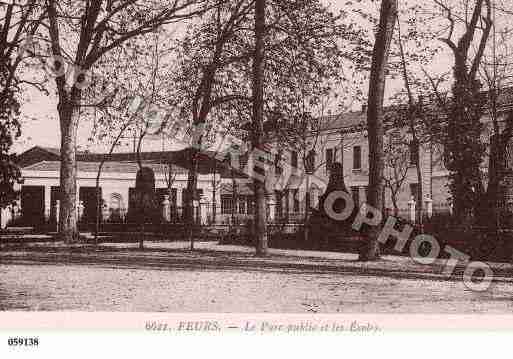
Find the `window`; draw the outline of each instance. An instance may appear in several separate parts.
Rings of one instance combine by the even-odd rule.
[[[239,199],[239,214],[244,215],[246,214],[246,205],[247,199],[244,197],[240,198]]]
[[[293,212],[297,213],[300,212],[300,203],[298,193],[298,189],[294,189],[292,190],[293,200]]]
[[[412,165],[416,165],[418,160],[417,155],[418,157],[418,141],[411,141],[409,144],[410,160],[410,164]]]
[[[247,212],[249,215],[254,214],[255,206],[254,196],[246,196],[247,204]]]
[[[298,153],[296,151],[292,151],[291,156],[291,166],[294,168],[298,168]]]
[[[249,158],[248,154],[244,154],[239,157],[239,170],[242,171],[247,167]]]
[[[358,187],[353,186],[352,188],[351,186],[351,192],[352,196],[355,206],[359,206],[360,204],[360,188]]]
[[[177,207],[177,188],[172,188],[171,190],[171,194],[170,199],[172,208],[173,207]]]
[[[311,173],[315,172],[316,158],[316,154],[314,150],[310,150],[306,159],[306,167],[305,169],[307,173]]]
[[[182,189],[182,207],[185,208],[187,207],[187,204],[190,196],[189,195],[189,191],[186,189]]]
[[[331,169],[333,162],[334,158],[333,157],[333,149],[327,149],[326,152],[326,172],[329,172]]]
[[[281,165],[282,156],[282,152],[280,150],[275,156],[275,162],[274,160],[275,170],[276,174],[280,175],[283,171]]]
[[[277,218],[282,218],[283,214],[283,193],[280,191],[276,190],[275,192],[276,200],[276,214]]]
[[[361,146],[354,146],[353,149],[353,169],[356,170],[361,170],[362,160],[361,150]]]
[[[416,202],[418,202],[419,196],[418,197],[419,193],[418,194],[419,187],[417,183],[411,183],[410,185],[410,189],[411,195]]]
[[[233,208],[234,208],[233,204],[234,204],[233,196],[231,195],[222,195],[221,198],[221,213],[226,215],[227,214],[232,214]]]
[[[129,205],[129,209],[131,210],[136,208],[137,206],[136,192],[135,188],[131,187],[129,189],[129,200],[128,198]]]
[[[57,205],[57,200],[60,200],[60,187],[51,186],[51,191],[51,197],[50,195],[51,201],[50,214],[51,222],[54,223],[56,222],[57,218],[56,219],[57,214],[56,203]]]
[[[290,211],[290,191],[289,189],[285,189],[283,192],[283,196],[285,204],[285,207],[284,212],[287,217]]]

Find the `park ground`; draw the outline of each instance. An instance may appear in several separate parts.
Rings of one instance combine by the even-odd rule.
[[[343,253],[271,249],[268,258],[256,258],[252,247],[222,246],[214,242],[197,242],[196,252],[189,252],[187,242],[160,243],[148,241],[144,250],[139,250],[137,244],[103,244],[96,248],[82,244],[69,246],[56,242],[41,242],[20,244],[4,244],[0,250],[0,311],[92,311],[171,312],[318,313],[513,313],[513,265],[491,263],[496,279],[488,292],[470,291],[462,282],[463,268],[458,267],[451,279],[441,276],[444,260],[429,266],[414,263],[409,257],[385,256],[377,262],[367,263],[358,262],[356,255]]]

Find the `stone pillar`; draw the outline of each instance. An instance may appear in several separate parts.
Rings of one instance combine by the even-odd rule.
[[[199,209],[198,207],[200,223],[202,225],[207,225],[208,223],[208,203],[206,200],[202,199],[199,203]]]
[[[307,180],[307,185],[303,186],[302,185],[299,189],[298,195],[300,203],[300,212],[305,214],[308,209],[307,206],[307,201],[308,203],[307,197],[309,197],[310,199],[310,204],[311,206],[311,192],[309,188],[308,188],[310,180]],[[309,177],[308,173],[306,176]]]
[[[319,198],[321,191],[317,187],[312,190],[312,207],[315,208],[319,208]]]
[[[77,220],[80,222],[82,219],[84,211],[84,205],[83,201],[79,201],[78,208],[78,215]]]
[[[169,199],[169,195],[165,195],[162,204],[162,217],[165,222],[170,222],[171,220],[171,204]]]
[[[76,191],[76,214],[77,220],[79,217],[79,213],[78,213],[80,201],[80,187],[77,180]]]
[[[412,223],[416,223],[416,202],[414,199],[414,197],[413,196],[409,202],[408,201],[409,210],[410,220]]]
[[[12,220],[16,220],[21,218],[23,214],[22,212],[21,203],[21,199],[19,198],[17,199],[16,199],[15,203],[12,207]]]
[[[184,189],[179,187],[177,189],[177,197],[176,201],[177,211],[178,217],[181,218],[183,213],[183,193]]]
[[[7,220],[8,214],[8,208],[4,209],[0,208],[0,230],[6,228],[8,219]]]
[[[425,200],[425,206],[428,218],[432,218],[433,214],[433,201],[431,198],[427,197]]]
[[[105,221],[109,219],[110,211],[109,212],[109,207],[107,203],[104,203],[102,207],[102,217],[103,221]]]
[[[276,201],[272,195],[271,195],[268,200],[269,212],[269,219],[267,219],[271,222],[274,222],[276,219]]]
[[[51,211],[51,186],[45,186],[44,193],[44,216],[45,220],[47,223],[50,222],[51,218],[50,219]]]
[[[125,187],[120,188],[120,193],[122,196],[122,207],[123,207],[120,212],[121,212],[121,216],[124,222],[126,220],[127,212],[128,214],[129,202],[129,186],[127,185],[125,185]]]
[[[290,206],[290,194],[291,194],[289,189],[285,189],[283,193],[283,198],[284,204],[283,209],[284,207],[284,217],[286,220],[288,222],[290,218],[291,207]]]

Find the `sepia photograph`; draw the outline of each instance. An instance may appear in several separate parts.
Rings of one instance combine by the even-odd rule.
[[[513,310],[513,0],[0,0],[0,329],[43,324],[58,329],[73,319],[77,328],[103,327],[98,313],[112,316],[110,325],[121,329],[131,315],[154,313],[130,325],[145,331],[304,333],[333,332],[377,333],[388,328],[513,328]],[[8,346],[38,346],[38,337],[9,337]],[[446,317],[480,315],[457,324]],[[424,315],[424,322],[407,321],[407,315]],[[494,315],[497,322],[485,321],[484,315]]]

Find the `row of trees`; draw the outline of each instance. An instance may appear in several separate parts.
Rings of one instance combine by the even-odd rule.
[[[24,85],[29,85],[43,90],[39,81],[31,77],[23,78],[19,76],[23,69],[23,65],[27,58],[27,54],[20,50],[29,38],[37,32],[44,15],[37,1],[33,0],[18,4],[14,2],[5,3],[1,5],[3,14],[0,20],[0,209],[8,205],[17,197],[13,188],[15,184],[21,182],[21,174],[16,165],[16,157],[11,151],[11,147],[16,139],[20,136],[20,94]]]
[[[370,176],[369,203],[379,209],[383,208],[380,202],[381,180],[394,192],[400,187],[412,162],[416,166],[419,186],[418,198],[422,199],[422,175],[419,155],[421,146],[434,146],[442,149],[442,160],[449,173],[449,188],[452,195],[455,217],[464,229],[476,224],[490,225],[490,219],[497,218],[501,199],[500,185],[507,172],[507,150],[512,137],[512,113],[504,113],[501,106],[505,104],[502,96],[509,83],[509,75],[511,63],[509,49],[511,30],[499,20],[499,15],[510,15],[509,6],[501,1],[481,0],[452,1],[434,0],[427,19],[443,26],[434,32],[428,21],[423,21],[424,32],[416,31],[412,39],[402,36],[400,16],[397,1],[383,1],[378,36],[383,36],[381,54],[375,49],[374,65],[387,61],[386,41],[392,41],[394,29],[398,32],[396,44],[399,56],[398,67],[404,86],[403,94],[398,96],[403,105],[395,108],[389,146],[399,145],[395,153],[385,156],[382,151],[384,138],[382,104],[373,102],[381,99],[384,68],[371,70],[371,79],[368,120],[371,170]],[[404,44],[410,40],[420,41],[433,38],[447,48],[452,59],[452,69],[438,77],[432,76],[426,68],[426,61],[439,51],[426,49],[413,61],[405,55]],[[363,256],[369,258],[376,258],[378,250],[375,230],[370,235],[370,244]],[[408,68],[413,63],[419,64],[423,78],[411,73]],[[401,144],[401,133],[398,129],[407,129],[407,142]],[[388,176],[383,171],[382,157],[392,170]],[[489,117],[491,126],[483,121],[483,117]],[[408,20],[410,24],[418,21],[420,17]],[[391,61],[388,68],[393,69],[395,64]],[[421,200],[417,210],[422,211]],[[373,82],[373,76],[378,76]]]
[[[18,115],[20,92],[24,84],[55,93],[61,134],[61,192],[60,229],[62,238],[70,243],[77,238],[76,207],[76,165],[77,129],[81,121],[92,121],[95,139],[107,139],[110,153],[129,136],[135,138],[137,153],[141,150],[143,139],[156,131],[172,141],[176,119],[188,124],[190,145],[199,150],[214,147],[218,128],[228,128],[236,135],[250,142],[253,149],[262,149],[268,139],[279,140],[288,148],[298,150],[305,165],[325,123],[321,119],[331,112],[349,108],[358,101],[368,101],[367,121],[370,165],[368,203],[376,208],[383,209],[383,186],[401,185],[385,174],[386,164],[399,164],[406,151],[395,151],[396,158],[385,157],[384,149],[387,129],[406,128],[409,150],[415,152],[418,182],[423,183],[419,155],[421,147],[435,142],[443,148],[443,158],[449,172],[456,214],[464,224],[486,216],[496,210],[500,183],[505,171],[502,155],[512,135],[511,118],[503,125],[498,104],[501,89],[500,76],[508,72],[507,48],[500,57],[495,47],[490,51],[490,40],[497,32],[494,26],[494,12],[508,14],[508,5],[489,0],[435,0],[421,7],[396,0],[382,0],[378,18],[372,11],[365,12],[365,2],[349,3],[337,14],[319,0],[168,0],[94,0],[74,1],[34,0],[6,5],[1,34],[2,80],[1,136],[2,202],[11,197],[8,192],[19,176],[9,149],[19,130]],[[255,179],[257,253],[266,254],[265,205],[265,184]],[[384,121],[385,83],[388,75],[400,80],[403,90],[395,98],[403,104],[396,107],[394,122]],[[427,66],[441,50],[441,45],[447,46],[453,57],[452,76],[433,76]],[[484,179],[481,168],[486,156],[481,121],[485,109],[489,109],[494,134],[490,152],[489,178]],[[191,151],[186,214],[193,221],[192,202],[197,192],[198,151]],[[369,244],[361,254],[362,259],[374,260],[379,254],[375,229],[369,232]],[[361,90],[370,69],[368,94]],[[392,175],[400,180],[405,170],[400,169]],[[448,77],[452,86],[449,92],[445,91]],[[154,125],[163,108],[166,114]],[[500,36],[509,37],[506,27]],[[417,196],[422,199],[422,185]]]
[[[208,144],[208,132],[221,122],[226,128],[226,118],[232,118],[241,135],[250,140],[254,147],[262,147],[264,140],[263,123],[270,118],[284,118],[300,95],[312,105],[341,79],[342,60],[350,58],[350,44],[361,45],[361,32],[343,22],[344,14],[334,14],[317,0],[300,0],[286,3],[270,0],[264,4],[248,0],[231,1],[186,0],[176,1],[126,1],[102,0],[63,2],[34,0],[27,5],[12,4],[8,6],[3,35],[16,34],[8,43],[12,49],[27,55],[26,68],[33,74],[43,65],[42,83],[32,83],[55,93],[58,99],[57,110],[61,133],[61,189],[60,232],[66,242],[77,239],[76,216],[76,167],[77,129],[81,121],[93,119],[94,138],[109,137],[110,153],[128,133],[137,134],[139,150],[143,139],[150,129],[149,121],[139,114],[121,110],[136,96],[142,98],[146,105],[156,105],[181,118],[186,118],[192,127],[206,129],[194,138],[193,146],[202,148]],[[197,152],[191,151],[192,169],[189,176],[190,209],[196,188]],[[187,25],[186,33],[177,41],[171,38],[173,24]],[[26,17],[27,26],[9,27],[11,11],[17,17]],[[174,48],[165,55],[159,48],[159,35],[161,42],[173,44]],[[173,73],[165,73],[159,63],[174,64]],[[22,78],[21,74],[6,77],[6,89],[11,87],[10,80]],[[260,123],[247,130],[236,122]],[[16,66],[23,61],[6,51],[4,56],[11,57]],[[10,122],[15,117],[3,110]],[[9,110],[16,110],[18,105],[8,104]],[[2,128],[13,132],[6,122]],[[163,122],[161,131],[168,130]]]

